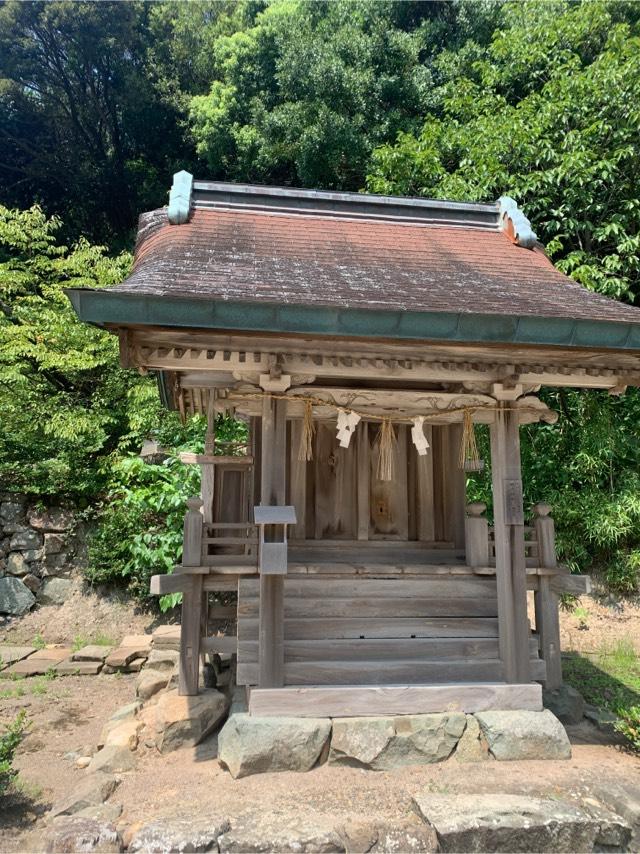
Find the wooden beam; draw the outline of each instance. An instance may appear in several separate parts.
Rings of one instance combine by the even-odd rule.
[[[249,701],[249,714],[256,716],[345,717],[380,715],[423,714],[447,711],[471,713],[490,710],[525,710],[540,711],[542,707],[541,685],[527,684],[405,685],[385,687],[364,686],[288,688],[276,690],[251,689]]]
[[[185,585],[183,594],[180,642],[179,667],[179,680],[178,693],[183,696],[194,696],[198,694],[199,667],[203,597],[203,579],[201,575],[185,575],[182,580]]]
[[[527,589],[520,456],[519,426],[515,412],[506,403],[500,403],[491,430],[491,454],[495,542],[496,572],[498,603],[500,648],[507,682],[520,683],[529,681],[530,668],[528,650]]]
[[[369,426],[367,422],[360,422],[356,428],[355,443],[356,441],[357,481],[356,487],[357,495],[357,540],[362,541],[369,540],[370,520],[370,451]]]
[[[463,433],[463,425],[457,423],[449,425],[445,428],[448,435],[448,440],[446,448],[445,489],[445,500],[447,528],[445,540],[453,542],[455,549],[464,550],[465,544],[466,474],[460,466],[460,451]]]
[[[289,488],[290,492],[289,503],[295,507],[297,523],[290,528],[290,539],[295,540],[304,540],[306,536],[306,506],[307,502],[306,491],[306,484],[307,464],[306,460],[299,460],[299,452],[303,428],[303,419],[291,419],[290,424],[290,446],[289,450],[290,466]]]

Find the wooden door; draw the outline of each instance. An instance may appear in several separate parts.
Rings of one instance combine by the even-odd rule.
[[[379,428],[375,425],[369,429],[370,451],[370,539],[408,540],[408,497],[407,474],[407,429],[405,425],[394,425],[396,440],[394,444],[393,476],[391,481],[381,481],[378,476],[379,452],[377,439]]]

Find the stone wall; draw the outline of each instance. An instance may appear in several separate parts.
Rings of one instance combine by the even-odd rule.
[[[86,562],[86,526],[79,521],[73,510],[57,506],[45,507],[35,506],[24,495],[0,494],[0,613],[14,615],[26,613],[36,604],[62,604],[74,587],[74,576],[78,575]]]

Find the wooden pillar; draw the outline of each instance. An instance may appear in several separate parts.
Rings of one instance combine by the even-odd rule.
[[[523,507],[518,414],[509,403],[499,402],[495,414],[495,420],[491,427],[491,453],[498,608],[500,653],[503,664],[505,681],[509,683],[526,683],[530,681],[525,556]]]
[[[182,696],[193,696],[198,694],[199,682],[199,665],[203,603],[203,576],[199,574],[185,575],[184,580],[181,620],[178,691]],[[185,517],[184,528],[182,566],[187,567],[198,567],[201,563],[202,538],[203,530],[203,518],[201,513],[202,501],[198,497],[187,500],[188,510]]]
[[[259,640],[259,687],[281,687],[284,682],[284,575],[266,575],[260,577]],[[286,400],[275,401],[269,396],[265,396],[263,402],[261,449],[261,505],[285,505],[286,467]]]
[[[370,518],[370,456],[369,427],[368,422],[362,421],[357,425],[355,439],[356,443],[357,477],[357,539],[362,541],[369,540]]]
[[[215,467],[212,463],[201,463],[201,495],[203,503],[203,507],[202,511],[205,522],[209,523],[213,522]],[[207,390],[207,425],[204,454],[213,456],[215,447],[215,410],[216,388]]]
[[[540,575],[538,579],[538,590],[534,593],[536,625],[539,636],[542,657],[546,665],[545,687],[552,690],[560,687],[562,683],[562,676],[559,619],[559,597],[551,587],[552,576]],[[556,565],[554,519],[550,516],[551,506],[545,503],[537,503],[533,509],[535,514],[534,525],[540,567],[554,569]]]
[[[291,527],[291,539],[302,540],[306,539],[306,486],[307,460],[298,460],[303,428],[303,419],[292,419],[290,423],[290,447],[289,451],[290,467],[290,494],[289,503],[295,507],[297,523]]]
[[[487,506],[481,502],[473,502],[467,505],[467,515],[465,520],[466,564],[471,567],[489,567],[489,533],[488,522],[484,514]]]
[[[465,516],[466,494],[466,473],[460,466],[460,451],[463,433],[463,427],[461,423],[455,423],[448,426],[447,430],[448,436],[446,447],[447,459],[445,473],[446,506],[445,515],[445,522],[447,530],[447,539],[452,541],[455,549],[465,549]]]

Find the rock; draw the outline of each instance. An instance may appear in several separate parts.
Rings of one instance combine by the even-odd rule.
[[[135,659],[141,658],[145,658],[149,655],[151,642],[151,636],[141,635],[143,636],[128,636],[124,638],[119,647],[112,651],[108,656],[105,663],[111,667],[121,669],[125,667]]]
[[[12,576],[0,578],[0,613],[15,615],[20,615],[26,613],[35,603],[36,599],[32,592],[19,579]]]
[[[466,719],[464,714],[454,712],[440,714],[414,715],[380,718],[347,718],[334,720],[328,763],[370,768],[374,770],[385,770],[411,764],[423,764],[443,761],[451,755],[465,729]]]
[[[139,673],[142,669],[145,663],[146,659],[144,658],[135,658],[126,665],[124,671],[128,673]]]
[[[72,815],[86,808],[100,804],[107,800],[119,784],[115,777],[106,773],[98,772],[85,775],[69,794],[53,805],[51,812],[52,817],[60,815]]]
[[[73,653],[72,657],[74,661],[82,661],[103,662],[110,652],[112,647],[97,645],[87,645]]]
[[[75,661],[71,657],[55,665],[54,670],[59,675],[97,675],[102,668],[102,663],[93,661]]]
[[[218,839],[230,828],[228,819],[208,815],[208,817],[157,819],[146,824],[134,833],[128,845],[128,852],[145,852],[149,854],[169,854],[169,852],[195,852],[218,851]]]
[[[135,648],[138,652],[136,657],[147,657],[151,651],[152,641],[152,635],[142,634],[140,635],[129,635],[124,637],[121,642],[120,646],[124,648]]]
[[[491,754],[497,759],[501,761],[530,759],[534,760],[549,759],[567,759],[571,757],[571,749],[569,740],[563,726],[549,710],[539,711],[489,711],[475,713]]]
[[[9,547],[9,551],[19,551],[42,548],[43,544],[43,538],[41,534],[35,531],[27,529],[25,531],[14,533],[10,540]]]
[[[167,686],[170,676],[168,673],[149,669],[145,669],[140,674],[136,681],[136,696],[143,700],[149,699]]]
[[[72,568],[70,562],[70,556],[66,553],[50,554],[44,557],[41,566],[41,574],[45,577],[51,576],[56,577],[65,576],[70,574]]]
[[[27,573],[22,579],[23,584],[30,590],[35,594],[40,589],[41,585],[41,581],[37,576],[32,573]]]
[[[123,810],[122,804],[108,802],[98,805],[87,807],[74,815],[79,818],[87,818],[102,822],[115,823],[120,816]]]
[[[427,789],[414,797],[414,805],[419,815],[436,830],[441,852],[573,852],[592,851],[599,829],[598,822],[576,807],[556,800],[509,794],[471,794],[437,795]]]
[[[25,561],[32,563],[41,560],[42,556],[42,549],[29,549],[22,552],[21,553]]]
[[[231,829],[218,839],[219,852],[237,852],[241,854],[253,852],[345,852],[345,844],[336,830],[333,821],[322,816],[294,816],[288,817],[267,812],[241,815],[232,825]]]
[[[602,732],[609,734],[615,734],[615,725],[618,720],[618,716],[608,710],[599,708],[590,704],[584,704],[584,717],[586,718]]]
[[[154,645],[147,660],[147,667],[159,671],[167,671],[171,673],[177,665],[179,660],[179,652],[169,648],[156,649]]]
[[[63,604],[69,597],[73,591],[75,585],[73,581],[61,578],[52,577],[45,579],[38,596],[39,602],[43,604]]]
[[[153,649],[159,649],[168,648],[178,651],[180,644],[180,633],[181,629],[180,625],[164,625],[155,629],[152,635],[153,641]]]
[[[64,550],[66,542],[66,538],[64,535],[56,533],[44,533],[44,555],[48,556],[62,552]]]
[[[376,842],[368,851],[383,854],[404,854],[404,852],[435,852],[439,851],[438,839],[435,831],[432,827],[420,823],[417,819],[413,821],[409,820],[379,827]]]
[[[75,761],[76,766],[81,769],[87,768],[91,761],[91,756],[79,756]]]
[[[606,809],[592,798],[584,798],[579,805],[598,823],[598,831],[595,842],[596,850],[605,850],[626,851],[632,836],[632,827],[624,818]]]
[[[489,758],[487,742],[482,735],[478,721],[473,715],[466,715],[466,726],[463,734],[459,741],[454,754],[454,758],[459,762],[466,763],[486,760]]]
[[[135,766],[135,759],[127,746],[105,744],[105,746],[94,755],[88,768],[89,772],[93,773],[97,772],[116,773],[124,772],[132,770]]]
[[[606,783],[594,789],[594,796],[630,824],[640,831],[640,786],[626,783],[612,783],[608,781]]]
[[[29,646],[0,645],[0,669],[8,666],[26,658],[35,652],[36,652],[36,648]]]
[[[580,723],[583,717],[585,703],[581,694],[574,688],[567,684],[562,684],[559,689],[549,690],[543,689],[543,706],[548,709],[565,725],[572,725]]]
[[[73,526],[74,516],[71,511],[60,508],[51,507],[44,511],[32,510],[28,515],[28,520],[31,527],[39,531],[56,532],[62,532],[68,530]]]
[[[196,696],[179,696],[177,691],[169,691],[160,697],[155,709],[156,746],[161,753],[166,753],[183,747],[196,745],[209,735],[224,716],[228,707],[228,699],[222,694],[214,690],[202,692]]]
[[[123,747],[133,752],[137,749],[139,738],[139,734],[144,727],[144,723],[134,718],[113,722],[113,726],[109,728],[106,734],[104,742],[105,747],[112,746]]]
[[[223,727],[218,738],[218,757],[235,778],[271,771],[308,771],[315,765],[329,737],[331,730],[331,721],[325,718],[282,718],[256,717],[240,713],[232,716]]]
[[[112,824],[91,818],[75,817],[62,817],[55,820],[45,839],[44,851],[59,854],[74,854],[78,852],[119,852],[123,850],[121,837],[116,829]]]
[[[109,733],[123,724],[130,722],[138,722],[136,717],[137,713],[142,707],[141,701],[134,701],[134,702],[122,707],[115,712],[105,724],[102,729],[98,744],[99,749],[103,747],[107,740]],[[141,729],[144,725],[144,721],[140,721]]]
[[[5,533],[12,533],[19,528],[22,527],[25,520],[24,511],[24,503],[19,500],[8,500],[0,503],[0,531],[4,530]]]
[[[29,573],[29,566],[25,557],[21,552],[13,552],[8,555],[5,569],[8,574],[14,576],[23,576]]]

